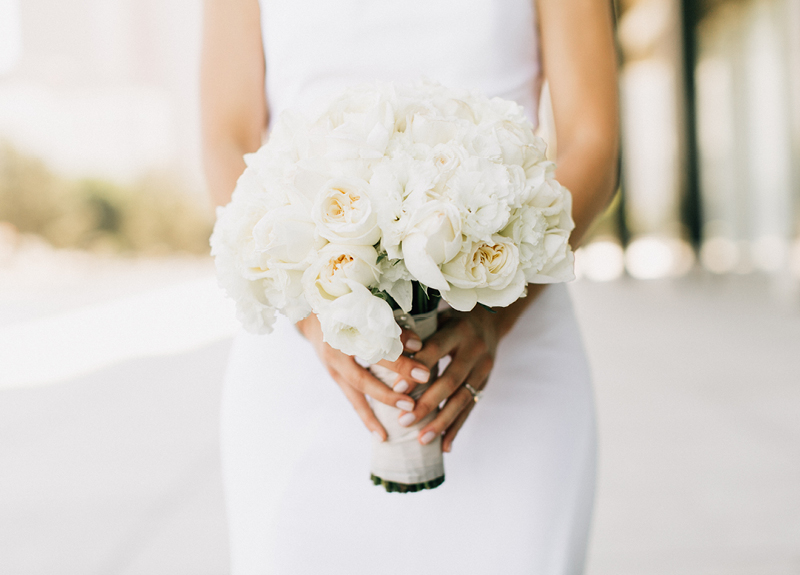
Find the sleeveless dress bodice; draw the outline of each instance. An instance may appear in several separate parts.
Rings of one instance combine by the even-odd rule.
[[[438,575],[456,573],[463,575],[577,575],[583,571],[594,493],[596,440],[592,391],[588,366],[566,285],[550,285],[532,302],[498,346],[495,364],[479,404],[474,407],[445,459],[445,482],[438,488],[412,494],[387,493],[368,480],[372,438],[309,344],[285,318],[279,317],[273,334],[258,336],[242,332],[234,340],[223,389],[221,424],[222,466],[228,519],[232,575]],[[541,76],[533,0],[262,0],[261,13],[266,69],[266,94],[272,118],[289,108],[311,116],[322,110],[326,101],[347,87],[373,81],[413,82],[423,77],[452,88],[472,89],[519,102],[535,124]]]
[[[266,59],[266,91],[272,118],[288,107],[309,114],[320,112],[323,104],[346,87],[374,81],[412,82],[424,77],[452,88],[476,89],[489,96],[497,96],[516,101],[524,107],[530,119],[536,124],[536,113],[541,81],[538,39],[535,13],[532,0],[261,0],[262,34]]]

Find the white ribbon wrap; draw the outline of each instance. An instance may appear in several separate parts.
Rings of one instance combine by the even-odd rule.
[[[418,439],[419,431],[433,419],[438,412],[438,408],[419,421],[408,427],[403,427],[398,424],[400,409],[372,400],[373,411],[387,432],[388,438],[383,442],[375,441],[372,450],[371,472],[375,476],[387,481],[410,485],[427,482],[440,478],[444,475],[443,456],[441,446],[441,436],[436,436],[428,445],[421,445]],[[411,315],[400,310],[395,310],[395,319],[400,326],[411,330],[418,335],[423,342],[437,331],[437,310],[422,314]],[[369,368],[381,381],[391,386],[397,378],[397,374],[379,365],[374,365]],[[427,384],[418,384],[409,395],[416,401],[436,378],[438,374],[435,366]]]

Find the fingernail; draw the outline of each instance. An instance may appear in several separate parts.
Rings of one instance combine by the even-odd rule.
[[[434,439],[435,435],[436,434],[432,431],[428,431],[420,438],[420,442],[424,445],[428,444],[429,443]]]
[[[415,415],[412,413],[406,413],[398,419],[399,425],[403,427],[407,427],[415,421]]]
[[[372,434],[376,442],[381,443],[385,440],[383,438],[382,436],[379,432],[375,431],[373,431]]]
[[[416,380],[421,383],[427,383],[430,376],[430,372],[422,368],[417,367],[411,370],[411,376]]]
[[[406,341],[405,348],[410,351],[416,352],[422,349],[422,343],[420,339],[412,338]]]
[[[450,453],[451,449],[451,445],[448,445],[442,450],[448,453]]]
[[[408,382],[406,380],[402,380],[398,382],[397,382],[393,388],[394,391],[398,393],[403,393],[408,390],[409,386]]]
[[[413,402],[405,400],[400,400],[396,402],[396,407],[404,411],[413,411],[414,407],[414,406]]]

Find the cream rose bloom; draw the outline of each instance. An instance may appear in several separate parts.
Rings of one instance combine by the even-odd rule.
[[[519,265],[519,254],[517,246],[509,239],[495,234],[490,242],[476,242],[459,253],[457,257],[442,266],[442,272],[451,289],[441,292],[443,298],[455,309],[462,311],[469,311],[478,303],[493,307],[503,307],[512,303],[525,293],[526,285],[524,274]]]
[[[312,218],[317,226],[318,233],[330,242],[355,245],[373,245],[380,240],[381,231],[378,225],[377,215],[373,209],[369,195],[367,182],[356,178],[339,177],[329,180],[320,192],[312,209]]]
[[[371,294],[367,288],[354,283],[351,292],[335,299],[318,314],[323,334],[323,339],[333,347],[349,355],[356,356],[368,363],[376,363],[382,359],[394,361],[402,354],[403,346],[400,339],[401,329],[396,323],[392,309],[387,302]]]
[[[369,287],[379,281],[379,271],[376,265],[378,254],[372,246],[351,246],[339,244],[327,244],[317,254],[314,263],[306,269],[303,278],[303,286],[306,297],[316,312],[322,310],[325,306],[337,298],[352,292],[353,284]]]

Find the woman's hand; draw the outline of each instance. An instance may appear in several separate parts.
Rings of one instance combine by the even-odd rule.
[[[387,433],[375,416],[365,397],[367,395],[378,401],[405,411],[413,411],[415,407],[414,399],[404,393],[417,383],[426,383],[431,375],[426,363],[402,355],[395,363],[383,360],[378,363],[398,374],[398,381],[394,385],[394,389],[389,387],[356,362],[355,358],[335,349],[323,341],[322,332],[317,315],[311,314],[296,324],[297,328],[305,338],[309,340],[326,369],[342,390],[368,429],[379,436],[382,442],[387,439]],[[403,330],[401,337],[405,350],[409,352],[419,351],[422,347],[420,339],[411,331]]]
[[[414,355],[414,359],[432,368],[442,357],[451,356],[451,361],[443,373],[419,399],[414,409],[400,415],[399,420],[402,425],[408,426],[423,418],[438,406],[442,401],[446,402],[434,420],[420,430],[418,437],[421,444],[426,444],[443,433],[442,451],[449,452],[455,437],[475,403],[473,395],[463,384],[468,384],[477,390],[483,389],[492,369],[500,334],[505,331],[501,329],[501,316],[480,306],[467,313],[451,311],[442,313],[439,330],[426,341],[422,350]]]

